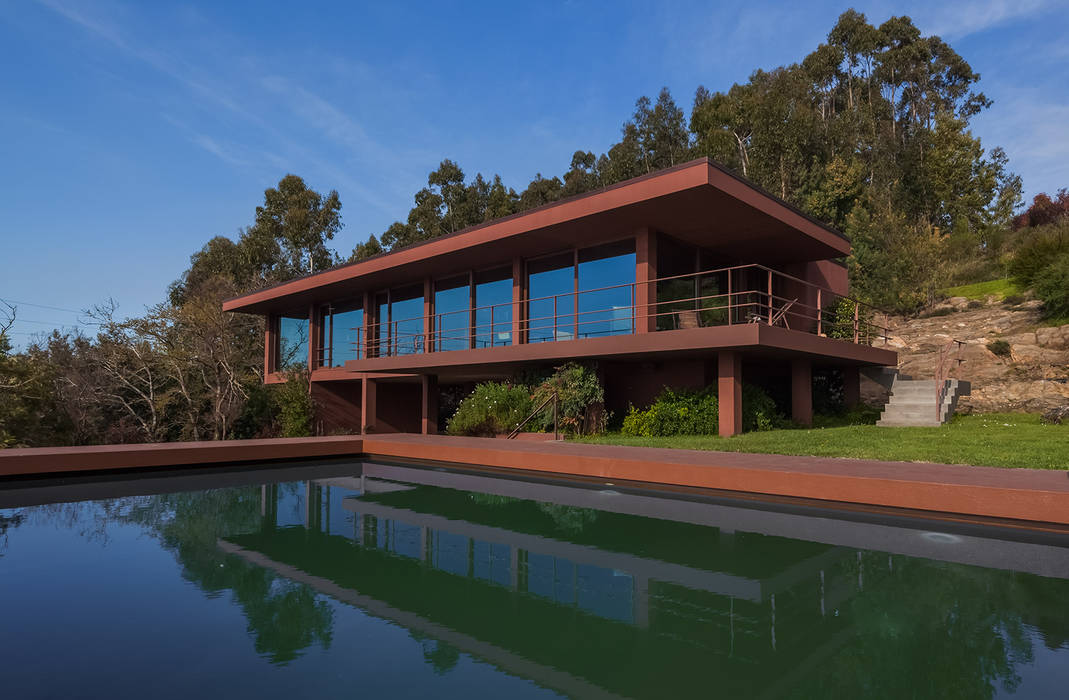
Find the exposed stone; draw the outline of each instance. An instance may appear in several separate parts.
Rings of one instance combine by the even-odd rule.
[[[1066,405],[1053,407],[1043,412],[1041,420],[1046,423],[1058,425],[1065,423],[1069,423],[1069,404]]]
[[[958,411],[967,412],[1029,411],[1038,412],[1069,404],[1069,325],[1058,328],[1039,327],[1040,317],[1036,308],[1023,305],[1011,309],[995,306],[964,310],[950,316],[907,319],[892,317],[885,320],[891,338],[883,345],[899,352],[899,371],[917,378],[933,378],[937,373],[941,352],[953,339],[964,342],[961,347],[954,346],[943,369],[952,377],[972,381],[972,394],[961,399]],[[987,343],[1001,339],[1012,345],[1010,357],[997,357],[986,348]]]

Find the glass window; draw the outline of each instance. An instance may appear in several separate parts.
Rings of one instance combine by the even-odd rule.
[[[512,268],[500,268],[495,270],[476,274],[475,297],[476,312],[475,317],[475,348],[509,345],[511,343],[512,297]]]
[[[575,279],[574,254],[572,252],[528,262],[528,342],[532,343],[559,340],[569,340],[574,338],[574,310],[575,296],[574,289]]]
[[[326,305],[322,312],[321,336],[319,346],[321,350],[321,367],[341,367],[346,361],[360,358],[363,347],[364,314],[362,308],[355,308],[351,304],[336,306]]]
[[[391,291],[390,312],[390,326],[389,331],[392,348],[391,354],[402,355],[423,352],[424,338],[423,320],[424,312],[424,303],[422,286]]]
[[[633,298],[636,267],[636,260],[634,240],[621,242],[580,251],[578,268],[579,296],[579,338],[633,333]]]
[[[287,316],[280,316],[278,320],[278,338],[276,367],[277,371],[283,371],[306,368],[308,367],[308,339],[309,326],[307,317]]]
[[[470,345],[470,279],[468,274],[444,280],[438,281],[435,286],[434,309],[435,313],[436,349],[446,351],[467,349]]]

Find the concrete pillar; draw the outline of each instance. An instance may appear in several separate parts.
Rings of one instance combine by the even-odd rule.
[[[647,228],[639,230],[636,234],[636,280],[634,297],[635,332],[640,333],[655,332],[657,324],[656,314],[657,310],[657,297],[656,282],[650,282],[657,278],[657,242],[656,233]]]
[[[367,434],[376,432],[377,416],[377,381],[366,377],[362,380],[361,397],[361,434]]]
[[[319,349],[320,335],[319,331],[321,320],[316,312],[316,306],[314,303],[309,305],[308,310],[308,369],[311,371],[319,367]]]
[[[421,380],[422,387],[421,416],[421,434],[437,434],[438,424],[438,400],[439,396],[437,376],[433,375],[422,375]]]
[[[811,361],[807,359],[794,359],[791,363],[791,385],[792,407],[792,419],[796,422],[803,425],[812,425],[813,415],[812,388],[812,368]]]
[[[522,258],[514,258],[512,266],[512,306],[511,345],[520,345],[523,341],[523,319],[525,311],[523,302],[524,292],[524,263]]]
[[[718,356],[718,395],[719,433],[723,438],[742,433],[742,387],[741,354],[736,351],[721,351]]]
[[[275,353],[278,319],[274,316],[268,316],[265,321],[264,348],[264,379],[275,370]]]
[[[860,403],[860,369],[857,367],[844,367],[842,370],[843,375],[844,393],[844,403],[846,408],[851,409],[857,407]]]

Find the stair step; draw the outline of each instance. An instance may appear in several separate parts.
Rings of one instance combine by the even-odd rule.
[[[876,425],[880,427],[941,427],[942,423],[934,420],[885,420],[881,419]]]

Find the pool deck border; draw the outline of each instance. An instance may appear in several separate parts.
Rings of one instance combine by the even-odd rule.
[[[1069,472],[1060,470],[1031,470],[920,463],[601,445],[566,442],[520,442],[491,439],[405,434],[373,435],[0,450],[0,485],[29,478],[99,472],[258,463],[315,458],[355,458],[448,463],[460,466],[480,465],[500,471],[604,481],[607,485],[625,482],[706,489],[751,495],[877,507],[1069,527]]]

